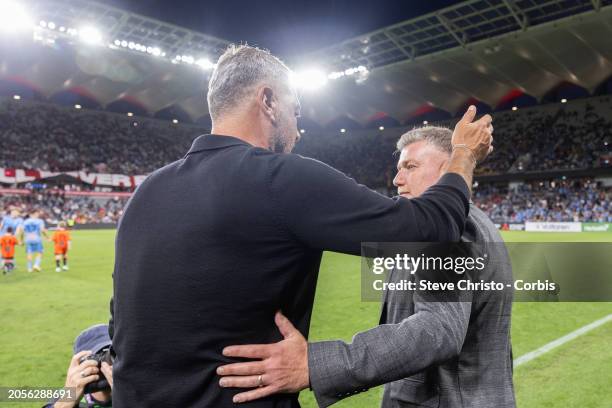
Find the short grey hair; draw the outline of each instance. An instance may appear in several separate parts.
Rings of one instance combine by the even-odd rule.
[[[245,96],[257,86],[263,83],[274,85],[286,86],[289,92],[290,80],[290,70],[281,60],[272,55],[269,51],[246,45],[230,45],[219,58],[209,82],[207,100],[210,114],[213,121],[224,113],[233,109],[243,101]]]
[[[423,127],[415,128],[406,133],[403,134],[398,141],[396,146],[398,152],[401,152],[403,148],[413,143],[424,140],[436,147],[441,151],[450,155],[452,152],[452,135],[453,133],[451,129],[445,127],[429,126],[425,126]]]

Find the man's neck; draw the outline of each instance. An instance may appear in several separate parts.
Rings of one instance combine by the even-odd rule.
[[[270,150],[269,142],[265,136],[264,136],[262,131],[254,126],[251,126],[251,121],[239,118],[232,118],[231,120],[217,121],[212,125],[211,134],[231,136],[242,140],[254,146]]]

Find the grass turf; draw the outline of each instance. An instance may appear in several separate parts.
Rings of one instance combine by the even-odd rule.
[[[22,247],[17,252],[18,271],[0,280],[0,386],[59,387],[63,385],[74,338],[84,327],[108,320],[108,303],[112,290],[113,243],[114,231],[77,231],[73,233],[73,249],[70,254],[70,272],[55,273],[49,244],[43,262],[43,272],[28,274],[25,270],[25,258]],[[515,384],[519,407],[612,407],[612,371],[610,365],[612,354],[609,344],[612,332],[612,324],[607,324],[516,369]],[[376,326],[380,304],[360,301],[360,258],[326,252],[322,265],[312,321],[310,340],[339,339],[349,340],[356,332]],[[513,312],[512,333],[515,358],[612,312],[612,303],[515,303]],[[511,232],[503,234],[506,241],[582,241],[591,242],[612,240],[612,235],[603,233],[538,233]],[[379,404],[381,387],[337,403],[337,407],[375,407]],[[306,390],[300,397],[303,407],[316,407],[312,394]],[[0,403],[0,407],[36,407],[42,404]]]

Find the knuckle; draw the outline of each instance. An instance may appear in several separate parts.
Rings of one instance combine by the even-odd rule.
[[[274,367],[276,363],[275,359],[273,358],[268,359],[264,360],[263,365],[263,367],[266,372],[271,371]]]

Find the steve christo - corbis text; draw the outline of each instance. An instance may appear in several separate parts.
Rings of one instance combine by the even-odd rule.
[[[526,282],[523,280],[517,280],[512,283],[508,283],[482,280],[475,282],[469,279],[463,279],[456,282],[435,282],[424,279],[421,279],[417,282],[404,279],[397,282],[386,282],[381,279],[373,280],[373,289],[376,291],[453,291],[457,290],[464,291],[502,291],[511,288],[520,291],[541,291],[554,292],[558,289],[556,283],[545,280],[544,281],[538,280],[534,282]]]
[[[518,291],[539,291],[556,292],[557,284],[548,280],[537,280],[533,282],[529,282],[519,279],[511,283],[505,282],[465,279],[443,282],[426,279],[427,271],[436,271],[453,272],[459,275],[474,271],[482,271],[486,266],[487,253],[480,257],[455,257],[427,256],[423,254],[419,256],[412,256],[405,254],[398,254],[393,257],[373,257],[372,272],[377,275],[381,275],[386,271],[394,270],[408,272],[413,275],[418,272],[425,272],[419,274],[419,280],[402,279],[392,282],[387,282],[383,279],[375,279],[372,283],[374,291],[453,291],[457,290],[464,291],[502,291],[511,288]]]

